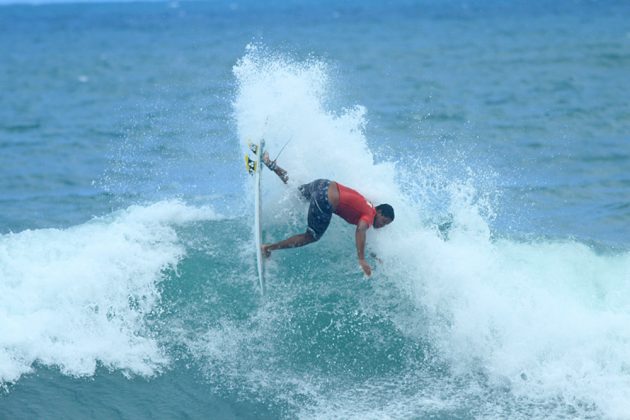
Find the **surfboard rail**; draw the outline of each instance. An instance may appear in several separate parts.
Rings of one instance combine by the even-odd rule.
[[[262,254],[262,198],[261,191],[262,158],[264,151],[265,140],[262,138],[258,144],[250,142],[249,147],[250,151],[255,155],[252,159],[247,153],[245,157],[246,167],[249,174],[253,176],[254,186],[254,239],[256,250],[256,264],[258,277],[258,281],[261,293],[264,295],[266,291],[266,286],[264,272],[264,257]]]

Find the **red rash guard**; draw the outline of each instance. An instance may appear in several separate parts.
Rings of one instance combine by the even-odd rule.
[[[372,226],[376,213],[376,211],[371,203],[366,200],[361,194],[354,190],[344,186],[340,183],[336,183],[339,193],[339,201],[335,211],[336,214],[351,224],[357,225],[360,220],[364,220],[369,226]]]

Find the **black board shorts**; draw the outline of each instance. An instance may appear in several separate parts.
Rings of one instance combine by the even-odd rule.
[[[303,198],[310,202],[308,213],[308,226],[307,231],[317,242],[325,232],[329,225],[333,214],[333,209],[328,199],[328,187],[332,181],[325,179],[318,179],[310,183],[302,185],[298,188]]]

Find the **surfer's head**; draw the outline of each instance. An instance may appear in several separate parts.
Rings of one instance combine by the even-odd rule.
[[[393,221],[395,217],[394,210],[392,206],[388,204],[381,204],[376,207],[376,213],[373,224],[374,228],[380,228],[389,224]]]

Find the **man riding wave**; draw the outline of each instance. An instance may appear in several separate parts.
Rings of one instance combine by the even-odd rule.
[[[308,218],[307,217],[308,227],[304,233],[298,234],[276,243],[262,245],[262,252],[268,258],[274,250],[299,247],[318,241],[325,232],[329,225],[333,214],[338,215],[350,224],[356,225],[355,238],[358,260],[362,269],[367,276],[371,276],[371,268],[365,259],[366,231],[372,226],[377,229],[390,224],[394,219],[394,210],[390,204],[381,204],[375,207],[360,193],[337,182],[325,179],[318,179],[298,188],[302,198],[309,201]],[[275,161],[270,161],[268,153],[263,154],[263,161],[267,167],[276,173],[285,184],[288,180],[287,172],[278,166]]]

